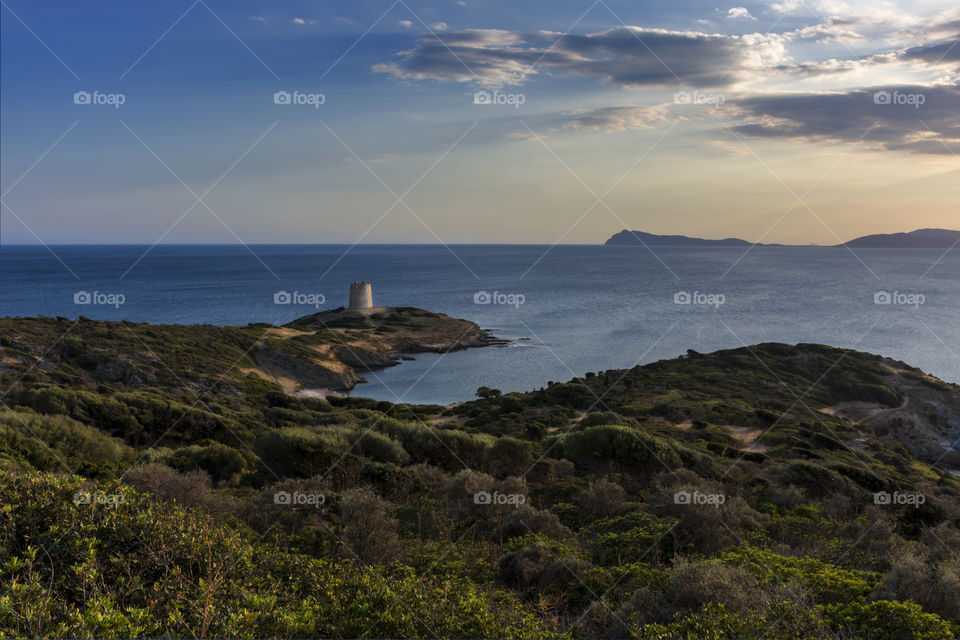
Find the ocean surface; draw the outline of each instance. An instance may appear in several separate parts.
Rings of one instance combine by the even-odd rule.
[[[689,349],[705,352],[764,342],[813,342],[876,353],[902,360],[948,381],[960,383],[960,247],[954,251],[788,247],[727,248],[631,247],[516,245],[388,245],[154,246],[26,246],[6,245],[0,248],[0,316],[57,316],[164,323],[246,324],[254,322],[285,323],[316,310],[346,305],[350,281],[371,280],[376,305],[415,306],[475,321],[512,344],[445,354],[420,354],[415,360],[373,373],[352,394],[393,401],[445,404],[470,399],[480,385],[508,391],[530,390],[592,371],[623,368],[681,355]]]

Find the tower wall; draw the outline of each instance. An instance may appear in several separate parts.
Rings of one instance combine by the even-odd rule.
[[[372,296],[372,287],[370,282],[354,282],[350,285],[349,306],[349,310],[358,311],[371,309],[373,307]]]

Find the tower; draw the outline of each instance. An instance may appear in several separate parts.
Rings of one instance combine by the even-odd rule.
[[[347,310],[365,312],[373,308],[371,283],[367,281],[356,281],[350,284],[349,306]]]

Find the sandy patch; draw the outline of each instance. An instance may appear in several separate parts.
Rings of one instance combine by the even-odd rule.
[[[748,451],[762,452],[767,452],[769,447],[761,443],[757,442],[758,438],[765,433],[765,429],[727,425],[725,427],[732,436],[745,444]]]

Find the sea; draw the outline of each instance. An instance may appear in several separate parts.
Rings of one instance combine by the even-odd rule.
[[[237,325],[260,322],[281,325],[317,310],[345,305],[352,280],[371,281],[375,305],[419,307],[474,321],[508,341],[507,346],[478,348],[443,354],[419,354],[393,367],[369,373],[352,395],[399,402],[447,404],[471,399],[482,385],[507,392],[532,390],[590,372],[627,368],[685,354],[689,349],[705,352],[767,342],[818,343],[879,354],[903,361],[950,382],[960,383],[960,250],[849,249],[841,247],[666,247],[571,245],[157,245],[59,246],[5,245],[0,248],[0,316],[57,316],[158,323]]]

